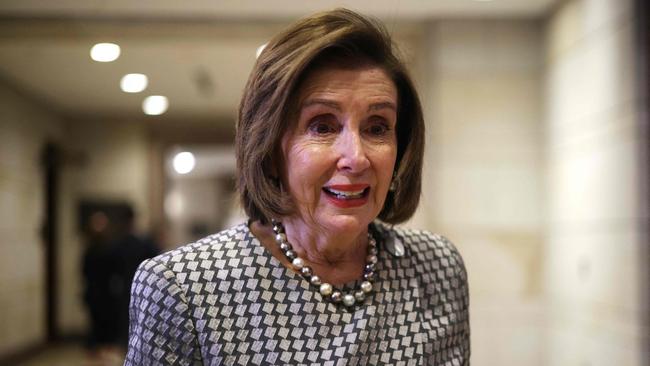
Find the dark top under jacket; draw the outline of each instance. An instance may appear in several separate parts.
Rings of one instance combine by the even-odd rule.
[[[251,364],[378,365],[468,365],[470,356],[467,276],[462,259],[452,243],[444,237],[426,232],[391,227],[376,221],[369,226],[378,242],[379,257],[373,291],[363,303],[350,308],[325,302],[317,290],[299,275],[288,269],[268,253],[245,223],[143,262],[133,280],[130,310],[131,321],[129,347],[125,365],[244,365]],[[391,239],[403,244],[405,251],[400,258],[386,248]],[[343,288],[355,287],[352,282]]]

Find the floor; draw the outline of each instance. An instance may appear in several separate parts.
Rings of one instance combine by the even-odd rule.
[[[65,343],[54,345],[35,355],[31,359],[15,364],[15,366],[117,366],[123,364],[124,354],[118,350],[114,349],[107,349],[99,352],[91,353],[81,344],[73,343]]]

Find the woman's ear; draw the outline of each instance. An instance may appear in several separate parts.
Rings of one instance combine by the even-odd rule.
[[[267,174],[269,177],[276,178],[281,183],[284,171],[284,161],[281,149],[280,147],[273,152],[268,160],[267,169]]]
[[[278,167],[277,163],[275,159],[271,158],[266,161],[264,165],[264,174],[277,189],[281,189],[282,185]]]
[[[276,154],[268,154],[263,161],[263,172],[266,177],[271,178],[279,178],[278,170],[278,166],[275,157]]]
[[[268,175],[273,178],[275,179],[279,179],[280,176],[278,170],[277,166],[274,159],[272,159],[268,167]]]

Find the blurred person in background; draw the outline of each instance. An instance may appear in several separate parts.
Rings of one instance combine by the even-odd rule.
[[[109,205],[94,210],[89,216],[85,230],[87,247],[83,257],[82,270],[85,285],[84,300],[89,313],[90,327],[87,344],[92,362],[103,363],[124,354],[128,338],[128,309],[130,294],[130,285],[137,268],[141,262],[160,253],[157,244],[151,240],[138,236],[135,232],[135,213],[130,205]]]
[[[115,311],[117,304],[116,296],[112,284],[114,273],[110,232],[110,220],[107,214],[101,211],[96,211],[90,215],[85,231],[86,235],[86,248],[82,261],[82,274],[84,282],[84,302],[88,311],[90,323],[90,327],[86,342],[92,357],[96,357],[104,349],[114,347],[117,342],[116,316]]]
[[[398,59],[391,38],[381,23],[343,8],[303,18],[272,39],[261,53],[250,76],[240,105],[236,141],[239,195],[249,221],[141,263],[132,285],[130,339],[125,365],[304,364],[360,364],[469,365],[470,347],[467,277],[462,258],[452,243],[438,234],[394,227],[412,216],[419,204],[424,143],[424,123],[418,95],[402,62]]]
[[[126,348],[128,341],[129,316],[128,312],[130,299],[130,287],[137,269],[140,264],[145,260],[154,257],[160,253],[159,245],[150,238],[141,237],[135,233],[135,213],[131,206],[127,206],[123,210],[120,221],[120,226],[117,237],[111,246],[112,276],[112,291],[115,295],[116,301],[116,336],[117,344]]]

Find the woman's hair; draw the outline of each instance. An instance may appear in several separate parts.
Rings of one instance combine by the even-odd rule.
[[[270,41],[259,56],[247,83],[240,105],[236,134],[237,180],[242,205],[250,219],[266,222],[273,218],[293,213],[295,208],[290,196],[281,188],[279,172],[283,167],[281,148],[282,139],[296,121],[298,92],[301,82],[313,70],[322,67],[353,68],[363,65],[372,65],[383,69],[396,86],[398,94],[398,104],[396,129],[397,141],[397,158],[395,168],[396,189],[389,192],[383,207],[378,217],[385,222],[394,223],[403,222],[412,216],[418,205],[421,192],[421,176],[424,145],[424,122],[419,98],[405,67],[397,56],[390,36],[382,24],[346,9],[338,9],[316,14],[298,21]]]

